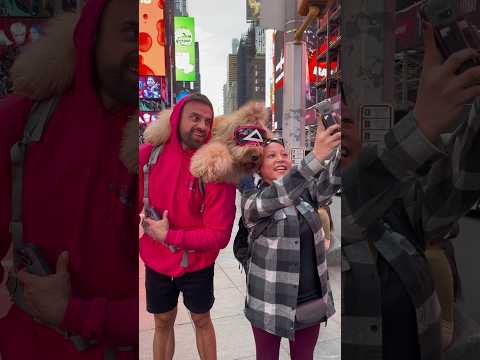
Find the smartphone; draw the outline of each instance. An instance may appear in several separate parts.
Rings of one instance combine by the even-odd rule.
[[[316,106],[317,111],[322,115],[322,121],[325,128],[326,129],[331,126],[337,124],[337,120],[333,114],[334,111],[330,99],[326,99],[318,104]]]
[[[148,207],[147,209],[146,207],[144,212],[145,218],[149,218],[156,221],[160,220],[160,217],[156,210],[154,208]],[[145,221],[145,219],[144,219],[141,224],[145,232],[148,228],[148,224]]]
[[[332,114],[325,114],[327,115],[323,115],[323,119],[322,121],[325,128],[326,129],[331,126],[337,124],[337,122]]]
[[[454,53],[467,48],[480,49],[480,38],[478,28],[467,20],[462,14],[458,5],[458,0],[428,0],[421,10],[421,15],[423,19],[431,23],[433,27],[436,42],[440,52],[445,60]],[[472,59],[465,62],[458,71],[459,74],[472,67],[480,66],[480,59]]]
[[[145,217],[150,218],[153,220],[157,221],[160,220],[160,217],[156,210],[153,208],[149,207],[145,209]]]

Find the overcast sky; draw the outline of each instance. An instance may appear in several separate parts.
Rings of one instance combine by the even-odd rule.
[[[223,114],[223,85],[225,84],[227,76],[227,56],[231,51],[233,38],[239,38],[248,28],[246,21],[246,0],[187,0],[187,5],[189,16],[195,17],[195,23],[196,37],[199,42],[201,83],[202,91],[212,101],[216,114]]]

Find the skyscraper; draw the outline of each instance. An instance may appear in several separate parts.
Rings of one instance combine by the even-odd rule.
[[[175,0],[174,3],[174,15],[177,16],[188,16],[187,7],[187,0]]]
[[[233,39],[232,40],[232,54],[237,54],[240,43],[240,40],[236,38],[235,38]]]
[[[237,55],[235,54],[229,54],[228,57],[227,71],[228,75],[227,82],[228,86],[232,86],[235,81],[236,83],[237,79]]]
[[[263,31],[258,31],[253,23],[247,33],[242,36],[237,56],[237,105],[241,106],[250,100],[257,100],[264,101],[265,95],[265,47],[264,39],[257,41],[257,37],[264,37]],[[258,49],[262,52],[257,52]]]
[[[237,54],[228,54],[227,69],[227,81],[224,87],[224,113],[227,114],[232,112],[237,109]],[[234,48],[231,49],[234,50]]]
[[[255,38],[256,54],[259,55],[264,55],[265,53],[265,30],[261,27],[256,25],[255,30]]]
[[[193,86],[194,92],[201,92],[201,83],[200,64],[199,44],[198,42],[195,42],[195,53],[196,61],[195,65],[196,79]]]

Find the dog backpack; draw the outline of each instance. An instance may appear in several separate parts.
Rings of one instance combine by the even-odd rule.
[[[143,169],[144,177],[144,188],[143,201],[145,214],[149,213],[151,218],[154,220],[159,220],[158,214],[150,207],[148,195],[149,185],[149,176],[150,170],[156,163],[161,152],[163,148],[163,145],[160,145],[153,148],[150,154],[149,158],[148,163],[144,165]],[[184,269],[188,267],[188,253],[185,249],[182,256],[181,265]],[[198,182],[199,186],[199,190],[203,199],[205,194],[205,185],[200,177]],[[177,252],[177,248],[163,241],[159,241],[164,245],[173,253]],[[203,213],[204,211],[204,201],[201,205],[200,212]],[[193,253],[195,251],[189,251]]]

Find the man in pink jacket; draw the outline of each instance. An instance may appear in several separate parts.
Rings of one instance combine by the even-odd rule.
[[[185,306],[191,313],[195,326],[198,351],[202,359],[216,359],[216,345],[215,334],[209,312],[214,302],[213,286],[214,264],[220,249],[225,248],[229,241],[235,215],[235,186],[217,183],[206,183],[202,192],[198,179],[192,176],[189,170],[191,159],[196,150],[210,139],[213,119],[213,109],[209,99],[198,93],[185,98],[176,105],[170,118],[171,132],[170,137],[162,149],[156,162],[149,171],[148,199],[150,208],[154,209],[161,218],[158,222],[148,218],[145,219],[146,230],[140,241],[140,255],[146,265],[145,281],[147,297],[147,311],[155,315],[154,359],[172,359],[174,351],[174,324],[177,311],[178,295],[182,292]],[[154,146],[146,145],[140,149],[139,163],[141,171],[148,162]],[[144,184],[143,172],[140,171],[139,195],[141,209],[143,204]],[[175,247],[178,251],[172,252],[169,246]]]
[[[46,32],[33,47],[22,52],[12,71],[16,94],[0,100],[0,259],[4,258],[12,243],[12,181],[13,175],[10,149],[21,139],[32,105],[38,101],[47,101],[56,95],[59,99],[43,132],[40,141],[29,145],[23,165],[22,203],[23,242],[37,245],[52,275],[40,276],[24,271],[18,272],[18,279],[25,290],[25,301],[32,313],[25,312],[15,304],[0,321],[0,351],[2,359],[33,359],[70,360],[111,358],[138,360],[138,223],[136,166],[129,168],[121,159],[122,140],[138,105],[138,0],[88,0],[79,15],[66,14],[45,28]],[[71,334],[80,337],[90,345],[82,350],[75,346]],[[0,285],[8,274],[0,265]],[[133,132],[134,154],[137,155],[137,133]]]

